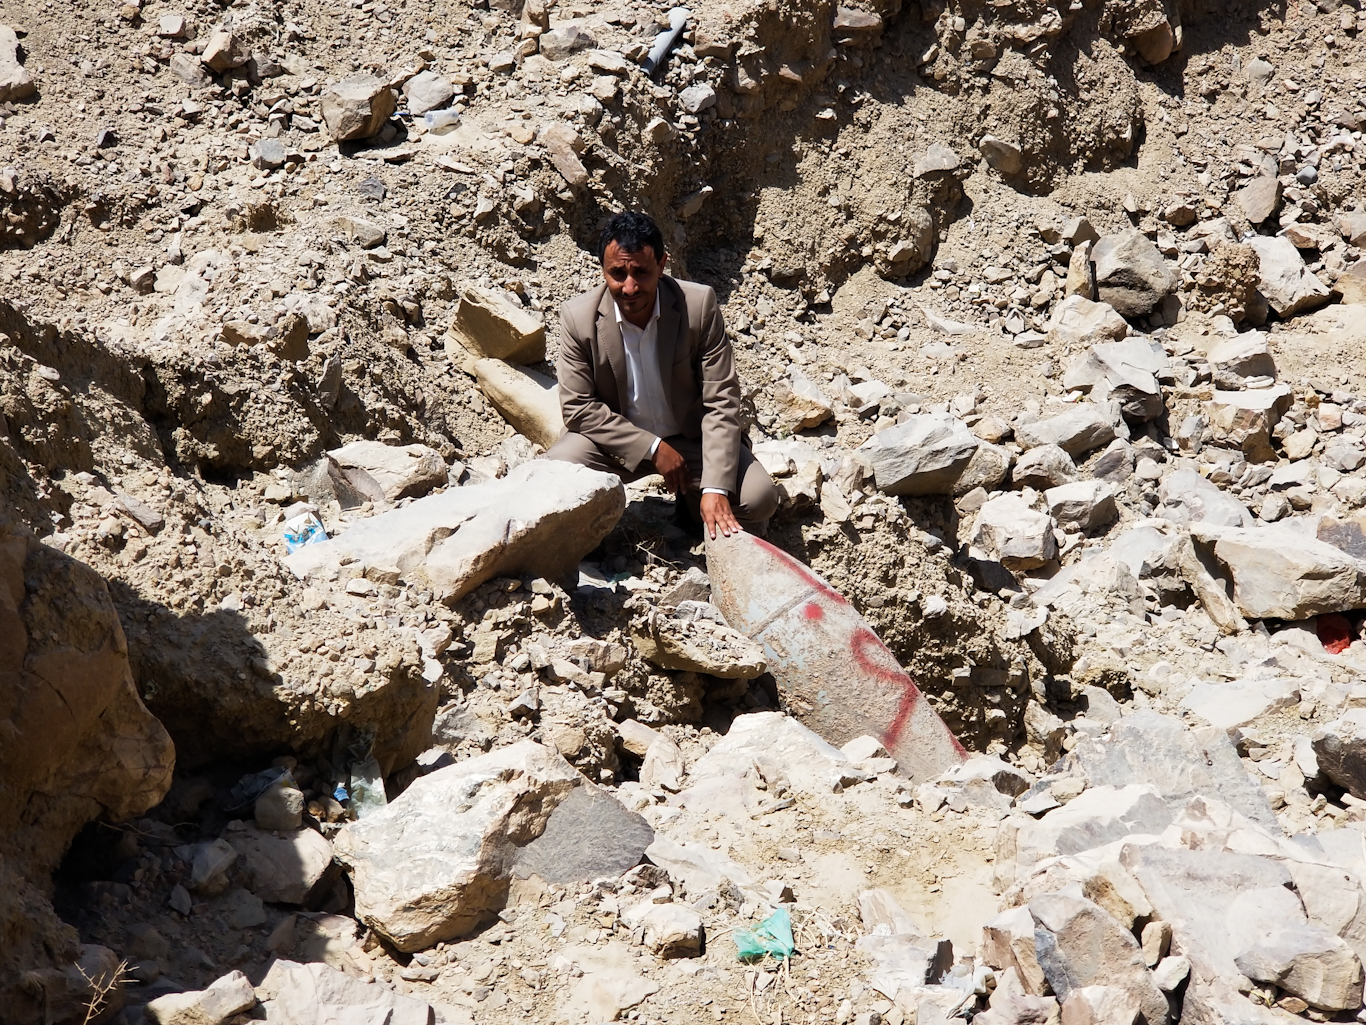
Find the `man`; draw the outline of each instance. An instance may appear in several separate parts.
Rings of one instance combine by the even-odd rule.
[[[659,228],[647,214],[630,212],[614,215],[603,232],[598,245],[604,284],[567,302],[562,310],[557,375],[566,433],[546,455],[631,479],[657,471],[680,501],[691,501],[700,493],[696,508],[711,538],[740,531],[742,523],[761,531],[779,504],[773,482],[742,441],[739,385],[714,290],[704,285],[678,281],[664,273],[668,258]]]

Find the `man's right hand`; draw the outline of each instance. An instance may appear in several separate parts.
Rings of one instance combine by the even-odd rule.
[[[686,462],[678,452],[666,442],[661,439],[653,457],[653,463],[656,471],[662,475],[669,490],[675,495],[680,495],[688,490],[689,476]]]

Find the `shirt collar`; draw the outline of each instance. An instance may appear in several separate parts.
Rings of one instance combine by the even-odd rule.
[[[648,329],[650,323],[658,319],[660,315],[660,297],[658,289],[651,318],[651,320],[644,328],[636,329],[642,331]],[[623,315],[619,306],[614,300],[612,305],[616,321],[618,325],[628,324]],[[636,325],[629,325],[634,328]]]

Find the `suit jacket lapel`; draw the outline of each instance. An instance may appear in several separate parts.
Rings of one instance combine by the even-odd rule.
[[[625,409],[625,398],[628,392],[628,383],[625,352],[620,330],[616,317],[615,304],[610,292],[604,284],[602,288],[602,296],[598,308],[597,334],[600,348],[612,371],[616,386],[618,410]]]
[[[684,301],[680,290],[671,277],[662,277],[659,289],[659,301],[660,311],[657,332],[657,349],[659,366],[666,393],[672,402],[672,387],[671,374],[682,323],[680,305]]]

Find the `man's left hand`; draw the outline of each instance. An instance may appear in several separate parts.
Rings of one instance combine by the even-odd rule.
[[[741,531],[741,527],[735,518],[727,494],[705,493],[701,496],[700,512],[704,525],[711,539],[716,539],[718,528],[722,535],[728,537]]]

